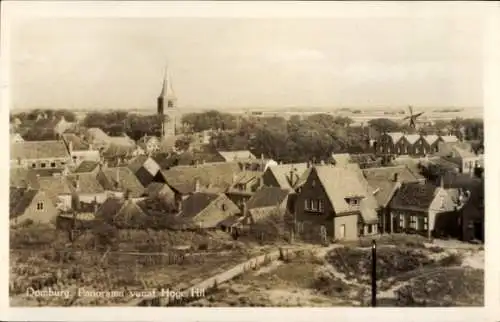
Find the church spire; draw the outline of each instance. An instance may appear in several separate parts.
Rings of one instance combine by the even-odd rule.
[[[160,96],[166,99],[175,97],[174,91],[173,90],[172,83],[168,66],[168,64],[165,65],[165,66],[163,82],[161,91]]]

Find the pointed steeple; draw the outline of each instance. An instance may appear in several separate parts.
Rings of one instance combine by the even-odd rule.
[[[168,66],[168,64],[166,64],[164,72],[164,76],[163,81],[160,97],[167,98],[171,98],[175,97],[174,91],[173,90],[172,83]]]

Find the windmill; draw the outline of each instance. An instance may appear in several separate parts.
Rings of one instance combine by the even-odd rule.
[[[414,129],[416,128],[416,124],[417,118],[421,116],[425,112],[421,112],[416,114],[413,113],[413,109],[412,106],[408,106],[409,111],[409,115],[402,119],[405,120],[409,120],[409,126]]]

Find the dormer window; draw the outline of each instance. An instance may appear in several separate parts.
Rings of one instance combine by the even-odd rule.
[[[358,206],[360,204],[361,198],[362,197],[348,197],[350,198],[345,198],[345,201],[351,206]]]

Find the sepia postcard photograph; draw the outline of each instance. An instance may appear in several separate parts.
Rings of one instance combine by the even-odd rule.
[[[2,134],[10,140],[2,155],[9,157],[2,176],[9,221],[4,217],[9,308],[105,307],[185,309],[204,308],[406,308],[485,307],[485,272],[486,236],[485,213],[490,211],[485,175],[486,155],[494,154],[494,142],[485,149],[485,65],[486,32],[485,6],[465,2],[436,5],[436,12],[431,3],[339,4],[333,14],[306,9],[322,4],[276,3],[267,10],[246,11],[250,3],[211,3],[227,10],[209,14],[210,2],[183,6],[179,3],[74,3],[30,4],[10,2],[2,12],[2,44],[3,84],[2,99],[5,121]],[[288,9],[302,7],[306,13],[294,15]],[[479,322],[484,313],[475,313]]]

